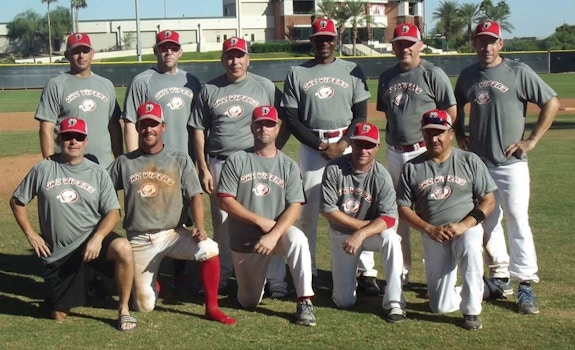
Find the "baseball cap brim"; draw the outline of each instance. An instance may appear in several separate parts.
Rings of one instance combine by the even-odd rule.
[[[400,41],[398,40],[403,40],[410,41],[416,43],[420,41],[421,41],[421,39],[415,38],[411,36],[399,36],[397,37],[392,39],[391,42]]]
[[[319,31],[321,32],[317,32],[311,35],[310,36],[310,37],[321,36],[330,36],[335,37],[339,36],[337,34],[330,31]]]
[[[480,36],[485,35],[493,37],[498,39],[502,39],[500,38],[502,37],[494,33],[487,31],[483,32],[482,32],[475,35],[475,38]]]
[[[367,141],[377,145],[381,144],[379,143],[381,142],[373,138],[366,136],[351,136],[350,139],[353,140],[358,140]]]
[[[67,47],[67,49],[68,51],[80,46],[88,47],[88,48],[92,49],[92,46],[85,43],[79,42],[80,43],[76,43]]]
[[[429,123],[421,127],[421,130],[428,129],[432,129],[447,130],[451,128],[451,125],[449,124],[446,125]]]
[[[68,133],[76,133],[84,135],[88,136],[87,135],[87,133],[85,131],[78,129],[71,127],[73,128],[69,128],[66,130],[58,132],[61,134]]]
[[[158,118],[157,116],[150,114],[145,114],[137,117],[137,121],[146,120],[146,119],[153,120],[159,123],[163,123],[165,121],[161,118]]]
[[[252,120],[252,124],[257,122],[267,120],[267,121],[271,121],[277,124],[278,122],[278,120],[274,117],[270,117],[262,116]]]
[[[159,47],[157,46],[167,43],[173,43],[179,45],[181,44],[177,41],[173,39],[169,38],[167,38],[155,44],[155,47]]]

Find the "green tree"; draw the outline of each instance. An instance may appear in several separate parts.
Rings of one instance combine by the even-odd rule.
[[[462,23],[467,27],[467,31],[466,35],[468,44],[468,48],[470,49],[472,45],[471,43],[472,39],[473,27],[479,18],[480,13],[479,8],[479,4],[467,3],[463,3],[458,7],[457,11],[457,15]]]
[[[38,35],[41,27],[42,17],[32,10],[28,10],[19,14],[10,22],[8,22],[6,26],[7,30],[7,37],[9,41],[11,49],[17,52],[26,52],[30,55],[41,50],[39,47],[42,42],[41,37]]]
[[[59,51],[63,41],[67,34],[71,32],[71,18],[69,9],[59,6],[51,12],[51,22],[52,34],[54,46],[56,51]]]
[[[449,42],[455,43],[457,39],[461,37],[461,32],[463,27],[463,23],[460,18],[458,9],[460,8],[456,1],[441,1],[438,8],[432,13],[432,18],[438,21],[434,31],[439,34],[440,32]]]
[[[49,54],[49,58],[50,64],[52,61],[52,40],[51,29],[50,8],[50,4],[53,3],[57,2],[59,0],[41,0],[41,3],[46,3],[47,5],[47,13],[48,33],[48,38]]]
[[[482,15],[480,16],[480,20],[484,20],[489,19],[499,23],[501,27],[501,29],[510,33],[514,28],[509,19],[511,11],[509,6],[505,0],[501,0],[494,6],[491,0],[483,0],[480,5],[480,11]]]
[[[79,10],[82,9],[87,8],[87,1],[85,0],[71,0],[72,15],[73,25],[73,31],[77,32],[78,30],[79,32],[79,18],[78,13],[79,15]]]
[[[543,40],[543,48],[546,50],[568,50],[575,49],[575,25],[564,24],[556,28],[555,33],[548,37],[547,39]]]

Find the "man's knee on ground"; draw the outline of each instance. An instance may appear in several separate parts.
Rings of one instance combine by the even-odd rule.
[[[332,299],[338,308],[347,308],[351,307],[356,304],[356,299],[357,299],[355,295],[347,296],[347,297],[336,295],[332,295]]]
[[[149,295],[139,294],[141,295],[137,295],[134,299],[134,306],[135,310],[142,312],[149,312],[153,310],[155,306],[156,300],[156,299],[155,295]]]
[[[211,239],[206,239],[198,242],[198,247],[199,249],[194,258],[198,261],[204,261],[219,255],[219,249],[217,243]]]
[[[116,239],[110,247],[110,250],[108,254],[108,258],[117,262],[122,263],[133,263],[133,255],[132,248],[128,240],[122,238],[120,239]]]

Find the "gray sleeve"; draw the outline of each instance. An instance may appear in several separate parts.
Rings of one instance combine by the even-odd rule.
[[[137,113],[137,109],[142,103],[146,102],[146,84],[136,76],[126,91],[126,94],[124,104],[124,109],[122,117],[125,120],[132,123],[136,123]]]
[[[237,159],[237,157],[231,157],[226,160],[223,166],[220,176],[218,180],[217,195],[222,194],[237,197],[239,177],[235,170],[234,164],[234,159]]]
[[[394,189],[392,179],[389,173],[386,172],[380,175],[383,177],[383,184],[380,189],[378,195],[378,202],[377,204],[378,214],[392,217],[396,218],[398,217],[397,208],[396,197],[396,193]]]
[[[301,172],[299,168],[296,163],[286,156],[285,158],[290,162],[290,168],[289,173],[286,180],[286,202],[291,204],[292,203],[305,203],[306,199],[304,193]]]
[[[339,201],[339,197],[337,193],[338,180],[338,176],[337,165],[328,165],[325,169],[323,175],[321,185],[320,212],[326,212],[326,213],[338,211],[339,209],[338,203]]]
[[[115,192],[112,180],[106,171],[102,170],[100,174],[100,195],[99,210],[101,215],[104,216],[109,212],[116,209],[120,209],[120,206],[116,192]]]
[[[13,196],[19,201],[24,204],[28,203],[37,195],[39,188],[39,169],[41,162],[32,168],[24,178],[15,190]]]
[[[557,93],[546,83],[527,65],[521,65],[517,71],[518,73],[517,79],[518,81],[518,86],[519,98],[536,104],[541,108],[548,100],[557,95]]]
[[[43,89],[37,109],[35,115],[35,120],[45,121],[57,124],[59,115],[60,115],[61,105],[60,101],[61,89],[60,85],[56,83],[54,79],[51,79],[46,85]]]
[[[184,162],[181,177],[183,194],[184,198],[190,199],[195,196],[203,193],[199,180],[198,174],[192,161],[189,155],[185,154]]]
[[[209,99],[209,95],[207,89],[207,85],[204,84],[194,105],[192,110],[191,117],[189,120],[188,125],[193,128],[198,130],[202,130],[209,129],[210,122]]]
[[[298,100],[299,102],[300,98],[297,88],[295,80],[295,75],[292,69],[288,74],[284,82],[284,91],[282,99],[281,106],[287,108],[293,108],[298,109],[299,107]]]
[[[435,66],[430,70],[431,74],[431,89],[435,94],[435,99],[437,107],[444,110],[456,104],[456,100],[451,83],[448,77],[444,71],[439,67]]]
[[[414,195],[410,186],[410,167],[408,162],[403,167],[400,176],[399,180],[397,184],[396,193],[396,202],[398,206],[403,206],[410,207],[414,204],[415,198],[414,200],[413,195]]]

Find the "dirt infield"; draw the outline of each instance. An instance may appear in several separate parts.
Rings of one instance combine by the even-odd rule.
[[[41,159],[40,151],[37,155],[26,155],[3,158],[3,163],[5,167],[4,177],[0,189],[0,198],[3,199],[10,195],[17,185],[32,166]],[[19,131],[31,131],[38,130],[38,122],[34,118],[34,112],[16,112],[14,113],[0,113],[0,132]],[[575,114],[575,99],[560,99],[561,103],[561,107],[560,114]],[[376,111],[376,107],[375,103],[369,103],[368,110],[368,116],[371,118],[383,117],[383,113]],[[536,113],[538,110],[537,106],[530,104],[528,107],[528,113]]]

